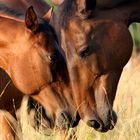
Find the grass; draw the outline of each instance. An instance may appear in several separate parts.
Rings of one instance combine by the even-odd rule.
[[[134,45],[137,53],[138,52],[139,54],[140,50],[140,34],[139,36],[140,30],[140,24],[134,23],[130,26],[130,31],[133,37]]]

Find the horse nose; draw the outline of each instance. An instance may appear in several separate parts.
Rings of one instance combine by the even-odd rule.
[[[111,115],[110,120],[110,124],[109,128],[111,131],[114,127],[117,121],[117,115],[113,110],[111,114],[110,117]]]
[[[114,127],[117,121],[117,116],[115,112],[113,111],[111,112],[109,111],[106,119],[103,119],[102,117],[104,124],[104,126],[102,131],[105,132],[109,130],[112,130]]]
[[[114,127],[117,121],[117,116],[115,112],[113,110],[111,114],[109,111],[109,115],[108,113],[107,118],[105,116],[106,119],[96,117],[98,118],[95,117],[93,120],[90,120],[87,122],[88,126],[92,127],[96,130],[100,132],[107,132],[108,130],[112,130]]]
[[[59,113],[56,121],[58,122],[56,123],[59,128],[64,129],[68,129],[69,127],[73,127],[77,126],[80,119],[79,115],[77,114],[75,118],[71,117],[71,116],[68,112],[64,111],[63,111]]]
[[[105,124],[102,122],[98,120],[89,120],[87,123],[88,126],[93,127],[96,131],[103,132],[108,132],[106,131],[111,130],[115,127],[114,126],[111,122],[107,124]]]
[[[98,120],[89,120],[87,123],[88,126],[92,127],[96,130],[98,131],[102,131],[103,127],[103,124]]]
[[[91,114],[85,117],[85,118],[89,118],[85,120],[87,121],[86,122],[89,127],[93,127],[95,130],[100,131],[103,129],[103,123],[99,117],[98,118],[98,114],[96,114],[95,112]]]

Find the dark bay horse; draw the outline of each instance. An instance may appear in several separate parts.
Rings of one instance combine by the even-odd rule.
[[[38,18],[32,7],[27,10],[25,18],[25,22],[14,17],[9,16],[4,14],[0,14],[0,50],[1,48],[0,55],[0,67],[5,70],[16,87],[19,91],[25,94],[30,96],[41,104],[45,108],[48,121],[48,125],[52,128],[56,125],[61,128],[65,128],[71,126],[75,126],[78,122],[76,116],[76,109],[74,105],[72,97],[70,85],[65,60],[61,52],[58,47],[57,39],[54,31],[47,21],[49,19],[46,14],[44,18]],[[7,131],[11,128],[6,125],[6,121],[4,117],[3,120],[5,125],[7,129],[1,129],[1,134],[6,135]]]
[[[122,72],[123,68],[128,61],[131,55],[133,43],[132,42],[132,38],[128,29],[129,25],[134,22],[140,22],[140,0],[129,1],[131,0],[121,0],[117,1],[109,0],[99,0],[95,1],[87,0],[65,0],[58,8],[55,14],[53,15],[51,24],[54,27],[59,39],[60,44],[64,51],[66,56],[68,69],[73,90],[74,97],[77,107],[79,107],[79,112],[80,116],[89,126],[94,127],[97,131],[105,132],[113,128],[117,120],[116,114],[113,110],[113,104],[119,79]]]

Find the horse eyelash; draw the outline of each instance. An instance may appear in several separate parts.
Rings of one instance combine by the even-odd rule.
[[[89,46],[85,48],[80,51],[80,55],[83,59],[83,57],[87,57],[90,53],[90,46]]]

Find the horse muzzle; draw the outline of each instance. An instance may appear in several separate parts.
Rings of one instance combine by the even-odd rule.
[[[117,121],[117,116],[115,112],[113,110],[111,114],[110,111],[107,115],[107,117],[103,118],[95,117],[95,114],[93,118],[87,121],[87,125],[94,128],[96,131],[103,132],[107,132],[108,130],[112,130],[114,127]]]

